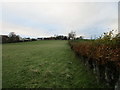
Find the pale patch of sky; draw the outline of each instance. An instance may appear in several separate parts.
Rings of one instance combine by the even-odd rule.
[[[3,26],[2,31],[3,29],[2,34],[7,34],[10,32],[15,32],[20,35],[26,37],[43,37],[54,36],[54,34],[61,35],[68,35],[68,34],[71,30],[76,31],[77,36],[83,35],[86,38],[90,38],[91,36],[95,36],[97,37],[101,35],[102,33],[113,29],[117,29],[118,27],[118,3],[116,2],[38,2],[40,3],[34,2],[9,2],[5,1],[7,2],[2,3],[2,22]]]

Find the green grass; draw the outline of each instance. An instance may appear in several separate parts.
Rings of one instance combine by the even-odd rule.
[[[74,53],[70,48],[67,41],[62,41],[56,40],[58,41],[53,40],[51,41],[41,41],[29,42],[19,43],[3,44],[2,63],[3,71],[2,75],[3,74],[2,78],[3,80],[3,88],[89,88],[104,87],[104,85],[100,84],[101,85],[97,84],[95,77],[80,61],[78,57],[76,57]]]

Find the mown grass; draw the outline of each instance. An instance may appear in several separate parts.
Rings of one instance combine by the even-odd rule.
[[[76,57],[74,53],[70,48],[67,41],[51,40],[52,41],[39,41],[31,42],[19,43],[3,44],[2,61],[2,71],[3,77],[2,75],[3,83],[3,88],[98,88],[96,87],[100,88],[105,86],[101,84],[97,84],[97,82],[95,78],[95,75],[88,70],[80,61],[79,58]]]

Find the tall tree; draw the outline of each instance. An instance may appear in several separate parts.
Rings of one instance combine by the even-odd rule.
[[[14,32],[10,32],[9,35],[9,42],[19,42],[19,35],[16,35]]]
[[[74,40],[76,35],[76,33],[72,31],[68,34],[69,39],[70,39]]]

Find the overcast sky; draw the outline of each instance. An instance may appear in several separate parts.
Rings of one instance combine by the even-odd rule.
[[[0,27],[2,24],[2,30],[1,34],[9,34],[9,32],[14,32],[19,35],[23,37],[45,37],[57,35],[69,35],[67,34],[71,31],[75,31],[77,35],[78,36],[82,35],[83,36],[86,38],[90,38],[92,36],[96,36],[96,37],[100,35],[104,32],[111,31],[109,30],[116,29],[114,30],[118,29],[118,3],[116,2],[71,2],[65,1],[67,2],[47,2],[49,1],[43,2],[38,2],[34,1],[30,2],[26,2],[22,1],[18,2],[11,2],[5,1],[7,2],[2,2],[2,9],[0,8],[1,13],[2,11],[2,16],[0,19]]]

